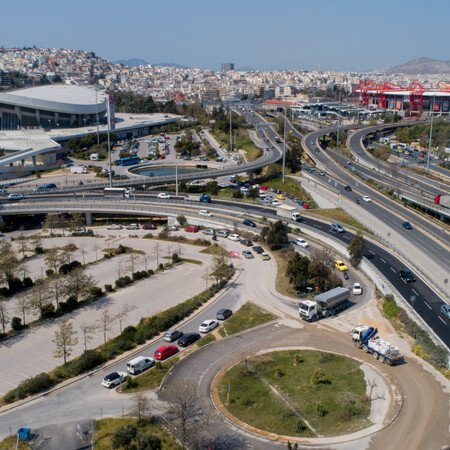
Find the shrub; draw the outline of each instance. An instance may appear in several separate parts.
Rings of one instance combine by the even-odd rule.
[[[12,330],[17,331],[21,329],[22,327],[21,318],[14,316],[11,321],[11,326]]]
[[[44,305],[41,309],[40,318],[41,320],[53,317],[55,313],[55,308],[53,304],[51,303]]]
[[[278,369],[276,369],[275,373],[275,377],[277,378],[281,378],[285,376],[284,372],[282,370]]]
[[[14,403],[12,402],[16,401],[16,390],[12,390],[8,392],[3,396],[4,403]]]
[[[177,263],[181,261],[180,257],[179,257],[178,253],[173,253],[172,256],[172,261],[173,263]]]
[[[324,417],[327,413],[327,411],[325,407],[320,403],[319,403],[317,404],[316,405],[316,412],[319,417]]]
[[[61,274],[65,274],[64,275],[69,273],[77,268],[81,267],[83,265],[78,261],[75,260],[70,263],[67,263],[60,266],[59,271]]]
[[[113,288],[111,284],[105,284],[104,287],[106,292],[112,292],[113,290]]]
[[[104,358],[100,352],[96,350],[87,350],[79,357],[74,360],[69,362],[69,372],[71,376],[75,376],[79,375],[96,367],[104,362]]]
[[[44,252],[43,248],[39,246],[35,247],[34,250],[36,255],[43,254]]]
[[[130,448],[130,444],[135,440],[138,434],[138,430],[136,424],[127,424],[125,427],[121,426],[115,431],[111,440],[112,446],[113,449]]]
[[[15,277],[11,277],[7,279],[8,287],[8,293],[9,295],[13,295],[14,293],[18,292],[23,289],[23,283],[21,279]]]
[[[17,388],[17,395],[19,399],[25,398],[28,395],[32,395],[40,392],[51,387],[55,384],[54,382],[48,373],[42,373],[35,376],[36,377],[29,378],[20,383]]]
[[[150,233],[148,233],[144,235],[143,238],[146,239],[150,239],[154,236]]]
[[[158,267],[159,269],[160,270],[164,270],[164,264],[162,263],[160,263]]]
[[[296,425],[296,432],[299,433],[304,432],[307,428],[307,427],[303,421],[299,420]]]
[[[47,277],[52,277],[54,275],[54,271],[51,269],[46,269],[46,271],[45,272]]]
[[[25,277],[22,282],[24,288],[28,288],[34,285],[34,283],[30,277]]]
[[[386,295],[383,304],[383,311],[390,317],[395,319],[402,309],[396,304],[394,299],[392,295]]]
[[[294,359],[296,363],[300,363],[304,362],[303,354],[299,353],[295,355]]]
[[[127,381],[126,382],[126,388],[134,388],[138,386],[138,385],[137,381],[133,378],[129,377]]]
[[[132,283],[133,281],[130,276],[126,276],[124,277],[123,278],[123,279],[125,283],[125,285],[128,285]]]
[[[125,283],[122,276],[121,278],[120,278],[116,280],[115,279],[115,284],[116,288],[123,288],[125,285]]]
[[[76,308],[78,305],[78,300],[76,296],[74,295],[72,295],[66,300],[66,304],[72,309]]]
[[[148,270],[148,275],[150,276],[154,274],[154,271],[151,269]]]
[[[101,288],[97,286],[94,286],[90,288],[90,296],[89,294],[90,299],[95,299],[101,297],[103,294],[103,292]]]
[[[322,369],[316,369],[312,378],[311,377],[311,382],[312,386],[316,386],[319,384],[327,384],[330,382],[329,381],[326,377]]]

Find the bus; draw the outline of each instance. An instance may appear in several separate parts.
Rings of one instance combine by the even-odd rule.
[[[118,188],[110,187],[105,187],[103,191],[104,197],[115,198],[129,198],[130,196],[131,189],[127,188],[122,188],[116,187]]]
[[[139,164],[140,160],[139,157],[135,156],[131,157],[127,157],[119,159],[118,165],[121,166],[125,166],[130,165]]]

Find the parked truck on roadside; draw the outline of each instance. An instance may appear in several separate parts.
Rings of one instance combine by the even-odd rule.
[[[371,353],[375,359],[378,359],[382,362],[390,365],[394,365],[403,362],[404,358],[400,353],[398,347],[394,346],[377,335],[378,331],[376,328],[362,325],[355,327],[352,332],[352,339],[356,347],[357,347],[363,350],[367,353]]]
[[[83,166],[71,166],[70,169],[71,173],[74,174],[86,174],[87,172],[87,168]]]
[[[288,205],[281,205],[277,207],[277,216],[300,222],[301,220],[302,222],[302,217],[301,215],[296,208]]]
[[[341,287],[337,287],[335,288],[315,296],[314,295],[314,300],[304,300],[299,305],[299,314],[302,319],[311,322],[323,317],[333,316],[338,311],[345,309],[349,306],[350,289]]]
[[[191,201],[202,202],[211,203],[211,196],[208,194],[199,194],[197,195],[188,195],[186,199],[187,200]]]

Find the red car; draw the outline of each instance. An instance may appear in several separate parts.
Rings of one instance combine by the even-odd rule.
[[[160,161],[161,160],[166,158],[164,157],[166,156],[163,155],[159,156]]]
[[[186,232],[194,232],[194,233],[198,232],[198,227],[194,225],[190,226],[186,228],[185,229]]]
[[[269,189],[268,188],[267,186],[262,186],[258,189],[265,190]]]
[[[149,224],[144,224],[142,227],[142,229],[149,230],[153,230],[157,229],[156,225],[155,225],[152,223],[147,223]]]
[[[178,349],[176,346],[162,346],[156,350],[154,354],[154,358],[159,360],[163,360],[168,358],[176,353],[177,353]]]
[[[300,205],[305,209],[310,209],[310,205],[306,203],[303,203],[303,205]]]

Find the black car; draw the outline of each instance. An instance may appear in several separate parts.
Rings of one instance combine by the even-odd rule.
[[[249,247],[253,245],[252,241],[248,239],[241,239],[240,242],[241,244],[246,246]]]
[[[221,309],[217,312],[216,317],[219,320],[224,320],[231,316],[232,315],[232,311],[229,309]]]
[[[253,245],[252,250],[256,252],[254,253],[260,254],[264,252],[264,249],[262,247],[258,246],[254,246]]]
[[[400,276],[404,282],[414,282],[415,280],[415,278],[412,272],[406,269],[401,269],[399,272]]]
[[[402,225],[405,229],[410,230],[413,228],[411,224],[408,222],[403,222]]]
[[[245,219],[243,222],[243,224],[251,227],[256,227],[256,224],[252,221],[248,219]]]
[[[343,188],[347,191],[352,191],[352,188],[348,185]]]
[[[187,347],[191,345],[201,338],[200,334],[196,333],[185,333],[178,341],[178,345],[181,347]]]

